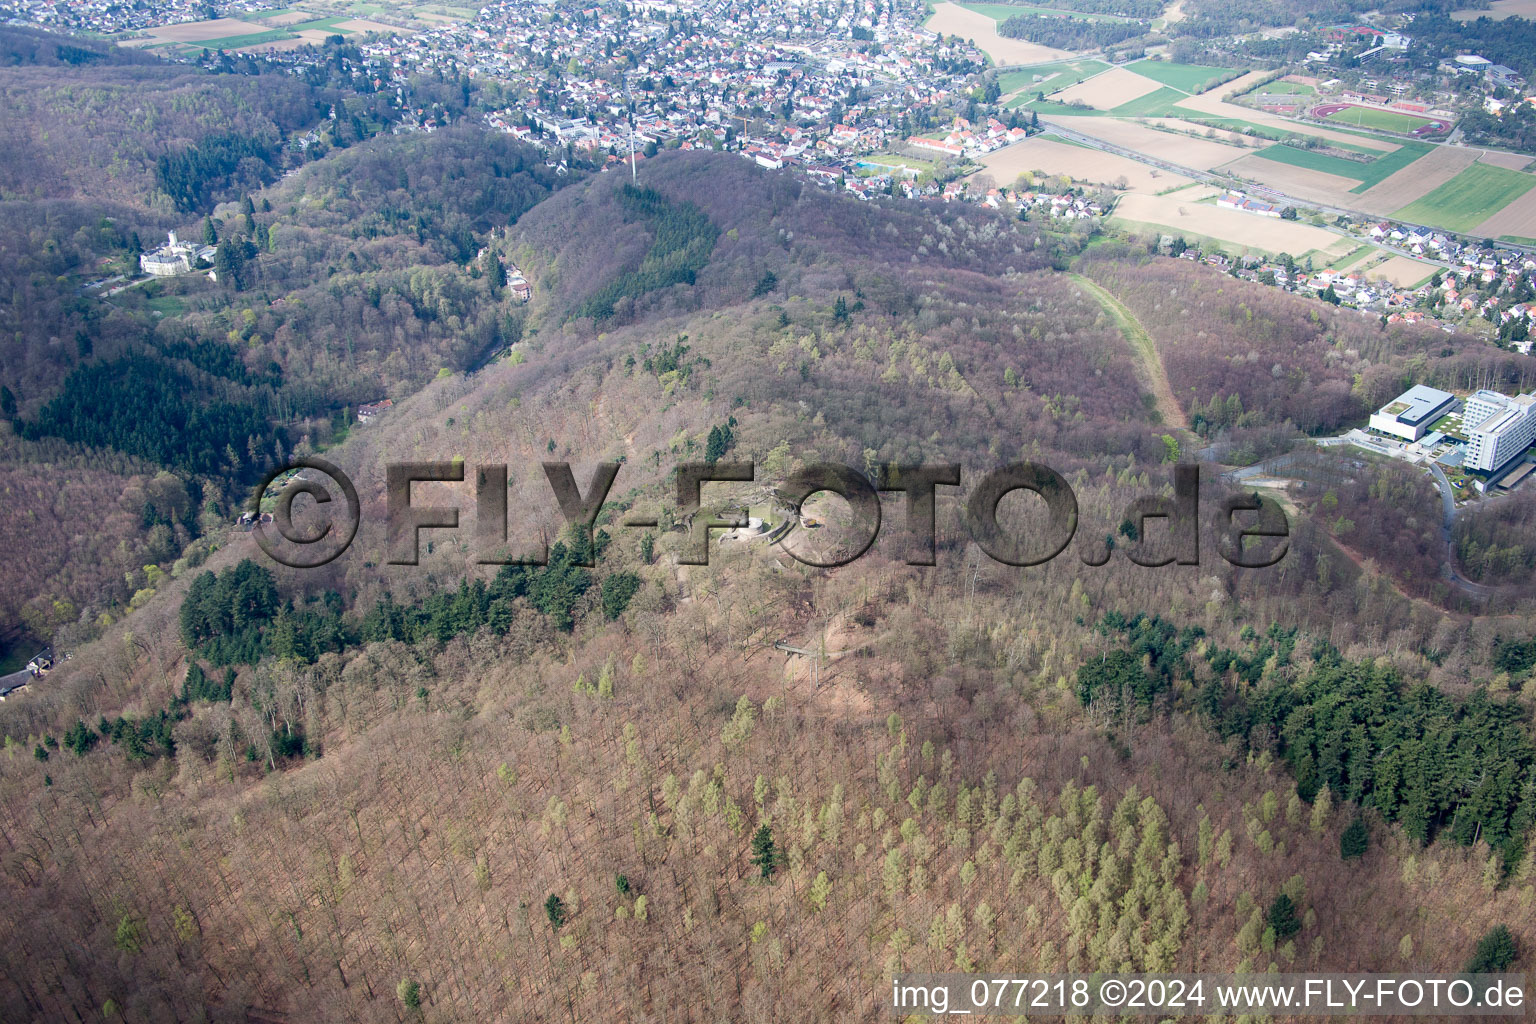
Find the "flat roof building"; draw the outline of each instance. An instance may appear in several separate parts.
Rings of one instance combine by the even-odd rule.
[[[1371,416],[1369,424],[1370,429],[1402,438],[1409,441],[1418,441],[1438,419],[1452,411],[1456,403],[1455,395],[1423,385],[1415,385]]]
[[[1536,392],[1512,397],[1485,389],[1477,392],[1467,400],[1463,421],[1469,441],[1465,468],[1491,473],[1496,472],[1527,450],[1536,439]]]

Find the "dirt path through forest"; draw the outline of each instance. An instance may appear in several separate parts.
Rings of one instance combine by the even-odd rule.
[[[1134,352],[1140,369],[1139,375],[1157,400],[1156,404],[1165,424],[1186,430],[1190,429],[1188,418],[1176,399],[1155,344],[1147,331],[1131,311],[1109,292],[1096,283],[1080,274],[1072,273],[1071,278],[1084,288],[1114,320]]]

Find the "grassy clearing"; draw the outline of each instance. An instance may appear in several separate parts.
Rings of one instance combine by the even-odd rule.
[[[1192,95],[1202,92],[1216,81],[1233,73],[1235,69],[1211,66],[1193,65],[1147,60],[1142,60],[1126,65],[1129,70],[1163,84]]]
[[[1329,121],[1354,126],[1408,134],[1430,122],[1429,119],[1396,112],[1364,107],[1352,106],[1328,115],[1325,119]]]
[[[1290,165],[1323,172],[1359,181],[1360,185],[1350,190],[1355,193],[1361,193],[1420,158],[1431,150],[1431,144],[1415,142],[1403,142],[1398,149],[1381,155],[1372,161],[1359,162],[1311,150],[1300,149],[1285,145],[1272,146],[1258,152],[1258,156]]]
[[[1022,14],[1048,16],[1065,16],[1076,20],[1118,22],[1126,22],[1135,20],[1127,17],[1107,14],[1091,14],[1058,8],[1009,4],[961,3],[962,7],[991,18],[1000,23],[1013,15]]]
[[[153,295],[146,300],[146,306],[151,310],[158,313],[163,317],[173,317],[182,315],[187,309],[185,299],[174,295]]]
[[[1072,279],[1088,293],[1114,321],[1136,355],[1140,367],[1142,380],[1156,400],[1156,407],[1163,424],[1189,429],[1186,413],[1176,399],[1160,355],[1150,334],[1133,313],[1112,294],[1096,283],[1078,273],[1071,273]]]
[[[1519,244],[1523,244],[1536,246],[1536,238],[1514,235],[1501,235],[1498,240]]]
[[[1007,73],[999,77],[999,87],[1004,95],[1022,89],[1031,97],[1035,91],[1057,92],[1108,69],[1109,65],[1094,60],[1054,63]],[[1020,105],[1027,100],[1022,96],[1013,106]],[[1038,82],[1034,80],[1037,75],[1050,80]]]
[[[1393,214],[1405,220],[1460,231],[1470,231],[1515,199],[1536,185],[1536,176],[1479,163],[1470,166],[1450,180]]]

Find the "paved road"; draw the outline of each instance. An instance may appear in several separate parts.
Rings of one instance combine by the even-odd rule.
[[[1455,491],[1437,463],[1417,463],[1427,468],[1440,493],[1442,508],[1441,539],[1445,549],[1441,565],[1441,577],[1470,597],[1486,600],[1499,592],[1500,588],[1483,585],[1467,579],[1457,572],[1453,530],[1455,519],[1460,510],[1455,504]],[[1251,486],[1271,486],[1285,479],[1281,471],[1294,456],[1282,455],[1226,474],[1227,481]],[[1339,436],[1314,439],[1319,447],[1352,445],[1374,453],[1401,459],[1401,454],[1372,438],[1357,428]]]

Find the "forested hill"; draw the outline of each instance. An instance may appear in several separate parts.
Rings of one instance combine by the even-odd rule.
[[[825,284],[825,272],[842,263],[846,288],[855,265],[886,276],[899,274],[896,264],[997,274],[1028,271],[1065,262],[1081,248],[1078,241],[962,204],[862,204],[828,194],[791,175],[770,174],[747,161],[708,154],[665,154],[646,163],[639,184],[665,198],[666,208],[626,200],[628,174],[604,174],[589,188],[566,191],[528,213],[512,234],[512,245],[542,284],[534,307],[560,317],[593,314],[582,307],[596,294],[657,256],[658,230],[670,219],[684,228],[667,236],[680,243],[689,230],[719,235],[697,267],[692,285],[679,281],[618,296],[620,320],[660,310],[718,305],[750,297],[764,275],[800,264],[820,266],[812,279]],[[782,294],[800,271],[791,270],[777,291]],[[708,223],[690,221],[689,208],[703,214]]]
[[[1346,416],[1357,360],[1406,370],[1430,343],[1425,333],[1306,318],[1306,300],[1181,264],[1113,243],[1098,246],[984,209],[854,201],[724,155],[674,154],[566,186],[517,216],[548,185],[509,142],[441,134],[369,143],[214,213],[218,237],[267,244],[242,291],[193,293],[154,330],[162,363],[230,394],[298,396],[290,380],[395,379],[397,404],[369,426],[313,435],[357,484],[364,515],[354,545],[320,570],[282,570],[216,514],[179,560],[133,574],[136,590],[33,695],[0,707],[0,825],[15,847],[0,866],[0,1017],[88,1020],[109,1005],[127,1019],[352,1019],[604,1019],[829,1020],[871,1020],[892,974],[907,970],[1456,970],[1500,923],[1528,948],[1536,865],[1524,845],[1536,784],[1527,705],[1536,698],[1529,616],[1453,615],[1403,595],[1371,559],[1352,560],[1327,538],[1339,518],[1439,529],[1407,484],[1318,490],[1300,494],[1285,559],[1269,570],[1236,569],[1206,546],[1202,565],[1141,566],[1127,556],[1158,551],[1126,508],[1164,489],[1188,445],[1298,434],[1305,413]],[[698,460],[754,462],[753,485],[712,485],[708,501],[788,518],[767,489],[808,464],[963,463],[965,487],[941,492],[934,566],[908,565],[898,501],[868,555],[832,573],[809,569],[770,543],[711,543],[710,565],[684,565],[673,468]],[[982,472],[1021,458],[1045,462],[1071,481],[1080,521],[1074,546],[1051,564],[1015,570],[969,545],[961,504]],[[432,503],[458,504],[464,529],[423,532],[419,565],[389,565],[383,467],[397,461],[464,461],[463,485],[434,484]],[[565,528],[539,463],[568,460],[584,490],[594,462],[621,463],[592,537]],[[511,316],[521,333],[506,358],[419,376],[416,353]],[[1164,420],[1138,345],[1089,285],[1123,295],[1204,437]],[[201,503],[165,473],[130,495],[169,545]],[[513,309],[457,239],[459,229],[531,273],[534,302]],[[469,524],[483,484],[507,496],[509,551],[485,551]],[[1209,345],[1241,321],[1256,324],[1217,376],[1199,376],[1176,331]],[[1488,755],[1500,778],[1461,813],[1464,773]],[[478,559],[535,550],[549,540],[546,565],[486,565]],[[149,366],[123,364],[148,395],[175,390]],[[114,364],[91,357],[80,381],[94,397]],[[815,677],[776,643],[823,652]],[[1420,772],[1451,749],[1456,778]],[[812,542],[840,526],[833,504]],[[1303,702],[1334,710],[1304,722]]]
[[[202,209],[218,189],[255,189],[276,177],[277,155],[290,133],[315,126],[341,94],[276,71],[257,75],[214,74],[109,47],[21,29],[0,28],[0,106],[6,113],[0,128],[0,201],[75,198],[118,202],[147,209]]]
[[[373,139],[310,164],[278,184],[210,207],[208,215],[164,213],[90,199],[0,202],[0,378],[5,404],[0,471],[16,501],[34,509],[3,524],[5,547],[28,553],[1,566],[0,639],[17,636],[24,620],[39,638],[60,627],[98,629],[124,611],[145,580],[145,566],[168,570],[202,529],[230,517],[239,487],[297,444],[324,446],[346,429],[358,404],[389,395],[402,398],[439,374],[461,371],[516,339],[522,310],[476,257],[481,247],[562,182],[537,152],[506,136],[455,129]],[[138,252],[168,229],[217,241],[222,282],[194,274],[107,294],[113,275],[137,266]],[[170,470],[193,497],[191,508],[169,516],[147,511],[139,474]],[[57,471],[80,481],[68,503],[42,499],[39,484]],[[82,478],[81,459],[95,468]]]
[[[158,57],[139,49],[76,36],[65,36],[32,28],[10,25],[0,27],[0,69],[27,65],[42,66],[91,66],[158,65],[162,63]]]

